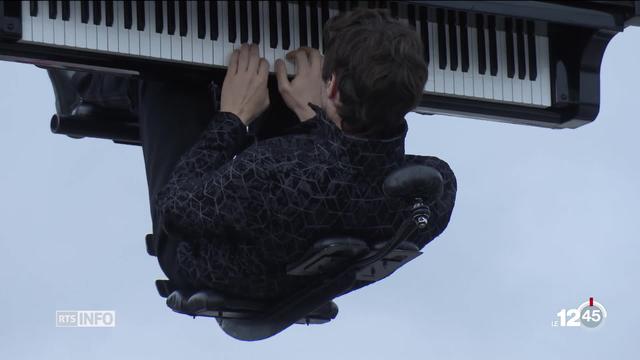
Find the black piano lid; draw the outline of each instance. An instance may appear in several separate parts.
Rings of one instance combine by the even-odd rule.
[[[629,25],[640,25],[640,1],[636,0],[606,1],[447,1],[425,0],[409,0],[409,2],[429,6],[473,12],[507,16],[553,23],[608,30],[619,32]]]

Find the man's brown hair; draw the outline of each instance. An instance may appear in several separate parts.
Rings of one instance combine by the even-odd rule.
[[[341,104],[337,109],[338,114],[342,119],[342,128],[346,133],[370,138],[383,138],[399,126],[405,114],[415,108],[421,96],[427,77],[427,69],[423,54],[423,46],[415,30],[391,17],[387,11],[379,10],[359,9],[352,12],[339,15],[331,19],[325,26],[323,36],[325,48],[322,76],[324,81],[328,81],[334,72]]]

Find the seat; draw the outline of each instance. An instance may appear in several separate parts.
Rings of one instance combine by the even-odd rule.
[[[415,232],[426,230],[431,212],[429,207],[443,194],[443,179],[440,173],[432,167],[419,164],[406,164],[388,175],[382,185],[385,196],[402,200],[410,211],[410,215],[406,218],[392,238],[384,242],[370,245],[362,239],[347,236],[320,239],[299,259],[287,266],[287,276],[320,278],[289,296],[267,303],[229,297],[210,289],[191,291],[177,288],[170,280],[156,280],[156,286],[159,294],[166,299],[167,306],[176,312],[194,317],[199,316],[214,317],[223,331],[236,339],[247,341],[261,340],[272,336],[295,324],[321,324],[331,321],[337,316],[338,308],[333,299],[385,278],[422,253],[416,244],[407,241]],[[157,257],[157,238],[149,233],[146,237],[147,253]]]

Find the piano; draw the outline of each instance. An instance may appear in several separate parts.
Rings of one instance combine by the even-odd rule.
[[[360,7],[388,9],[393,16],[415,29],[424,44],[424,56],[428,66],[428,80],[416,111],[423,114],[443,114],[552,128],[575,128],[593,121],[599,110],[599,69],[605,49],[611,38],[626,27],[640,25],[640,1],[316,1],[260,1],[250,0],[228,1],[55,1],[0,1],[0,59],[35,64],[39,66],[101,71],[144,77],[211,77],[222,79],[229,54],[245,42],[259,44],[261,54],[274,66],[275,59],[300,46],[309,46],[323,51],[322,27],[330,17]],[[295,74],[293,64],[287,64],[289,74]]]

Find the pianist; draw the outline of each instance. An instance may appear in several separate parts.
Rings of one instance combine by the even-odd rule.
[[[385,176],[405,160],[404,142],[408,127],[404,116],[417,105],[427,77],[421,42],[413,30],[380,11],[359,10],[332,18],[325,28],[325,53],[323,58],[316,49],[303,48],[288,54],[288,61],[295,61],[297,72],[292,80],[287,79],[283,59],[275,63],[278,88],[284,102],[300,120],[283,135],[258,141],[247,132],[247,127],[261,115],[271,102],[267,88],[268,62],[258,56],[258,47],[245,45],[233,53],[222,88],[219,112],[215,110],[206,81],[195,83],[141,81],[129,87],[130,104],[139,117],[148,182],[154,233],[159,239],[158,257],[161,268],[172,282],[184,289],[211,288],[236,296],[265,299],[281,296],[300,284],[283,278],[285,265],[300,257],[315,240],[332,235],[350,235],[377,242],[389,239],[403,220],[398,207],[384,198],[381,185]],[[434,208],[427,231],[416,236],[414,240],[420,248],[444,231],[452,212],[455,195],[455,178],[446,163],[436,158],[430,158],[429,164],[441,172],[445,181],[445,194]],[[88,88],[104,89],[104,85],[96,78]]]

